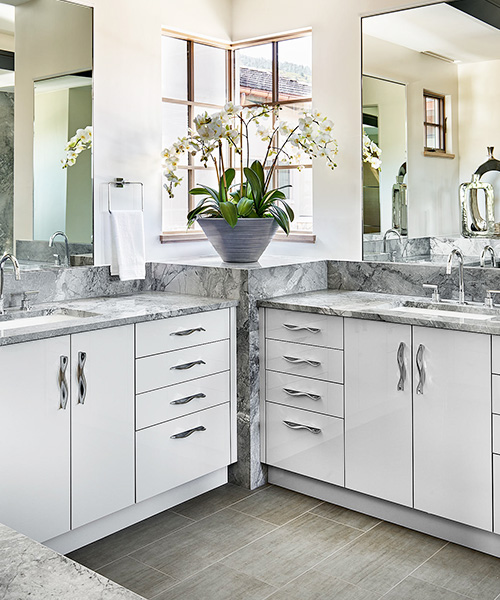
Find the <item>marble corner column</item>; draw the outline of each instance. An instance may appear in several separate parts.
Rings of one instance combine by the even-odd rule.
[[[154,263],[151,268],[150,290],[163,291],[240,300],[237,312],[237,350],[238,462],[231,467],[230,480],[234,483],[252,489],[264,484],[267,476],[265,467],[260,461],[260,402],[259,357],[260,353],[258,300],[295,293],[325,289],[327,285],[327,261],[300,261],[289,259],[267,258],[253,265],[223,264],[218,258],[202,260],[164,264]]]

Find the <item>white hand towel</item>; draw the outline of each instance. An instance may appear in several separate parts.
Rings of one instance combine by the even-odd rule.
[[[111,212],[112,251],[111,272],[112,275],[119,275],[121,280],[145,279],[145,243],[143,213],[138,210],[120,210]]]

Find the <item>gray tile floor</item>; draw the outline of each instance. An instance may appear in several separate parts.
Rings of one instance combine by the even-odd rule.
[[[376,600],[500,600],[500,560],[492,557],[274,486],[266,486],[253,492],[228,484],[71,553],[70,557],[148,599],[165,600]]]

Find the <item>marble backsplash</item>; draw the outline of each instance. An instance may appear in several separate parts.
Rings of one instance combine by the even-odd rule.
[[[7,92],[0,92],[0,253],[12,251],[13,239],[13,210],[14,188],[14,94]]]

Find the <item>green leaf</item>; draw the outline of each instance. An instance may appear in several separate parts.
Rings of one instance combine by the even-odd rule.
[[[221,202],[219,206],[222,215],[229,225],[234,228],[238,220],[238,213],[237,208],[235,204],[231,202]]]
[[[290,230],[290,226],[287,214],[279,206],[273,205],[269,208],[268,213],[272,216],[287,235],[288,235]]]
[[[294,219],[294,214],[293,210],[289,205],[288,203],[283,200],[280,201],[281,204],[284,208],[287,214],[290,221],[293,221]]]
[[[250,214],[254,209],[254,204],[252,199],[245,197],[240,199],[237,205],[238,212],[240,216],[248,217]]]
[[[204,185],[200,185],[200,187],[194,188],[188,192],[192,195],[205,195],[210,196],[214,199],[217,204],[220,202],[218,192],[214,189],[210,187]]]
[[[235,176],[235,171],[233,168],[229,168],[224,172],[223,176],[221,176],[219,184],[219,198],[221,202],[227,201],[228,191]]]
[[[262,164],[257,160],[255,160],[252,164],[250,168],[254,171],[259,178],[261,185],[262,189],[264,189],[265,182],[265,178],[264,171]]]
[[[250,168],[244,167],[244,173],[251,187],[252,196],[257,206],[261,203],[262,197],[263,187],[261,184],[259,176]]]

